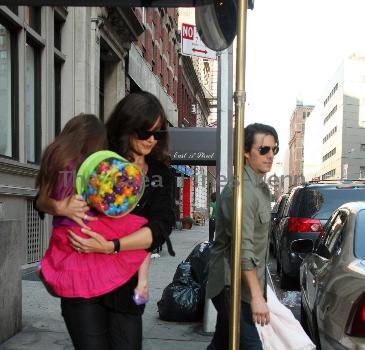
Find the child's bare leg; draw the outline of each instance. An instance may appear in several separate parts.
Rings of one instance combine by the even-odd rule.
[[[148,275],[149,271],[150,259],[151,254],[149,253],[144,260],[138,271],[138,281],[137,286],[135,289],[135,293],[137,293],[146,300],[148,300],[149,296],[148,283]]]

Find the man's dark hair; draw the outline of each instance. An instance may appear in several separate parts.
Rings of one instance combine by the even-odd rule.
[[[260,133],[273,136],[278,146],[279,146],[278,134],[277,133],[275,129],[271,126],[264,124],[258,123],[254,123],[249,125],[245,128],[245,152],[250,152],[253,144],[254,142],[254,138],[255,134]]]

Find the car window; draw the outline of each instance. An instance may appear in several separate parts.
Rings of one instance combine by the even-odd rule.
[[[337,211],[331,216],[326,225],[324,229],[324,232],[317,241],[315,245],[315,250],[317,254],[322,256],[328,259],[337,252],[342,243],[343,239],[343,234],[345,233],[347,220],[348,215],[346,211],[340,210],[342,211]]]
[[[287,202],[288,196],[286,195],[287,196],[283,196],[278,209],[277,214],[278,217],[282,217],[283,215],[281,214],[283,214],[286,202]]]
[[[290,193],[286,202],[284,209],[283,216],[296,216],[295,213],[297,210],[298,205],[300,201],[297,199],[300,197],[300,193],[302,190],[302,188],[294,188]]]
[[[272,208],[272,213],[277,214],[277,216],[281,216],[281,212],[282,213],[285,206],[286,201],[287,199],[287,195],[282,195],[276,203],[273,209]]]
[[[365,233],[364,235],[365,229],[365,210],[360,210],[357,217],[356,222],[355,232],[354,249],[355,256],[360,259],[365,259]]]
[[[278,212],[280,205],[281,201],[282,203],[282,198],[284,197],[279,198],[279,200],[275,203],[274,207],[273,207],[271,212],[274,214],[278,213]]]
[[[343,211],[339,211],[329,227],[326,230],[326,235],[324,238],[324,244],[330,254],[331,255],[335,254],[338,250],[341,245],[343,240],[343,236],[345,232],[346,224],[348,215]]]
[[[307,189],[301,192],[300,205],[299,211],[296,216],[301,217],[323,219],[327,220],[335,209],[348,202],[359,201],[364,200],[365,196],[365,187],[349,187],[340,188],[334,187],[328,188],[319,187],[315,188]]]

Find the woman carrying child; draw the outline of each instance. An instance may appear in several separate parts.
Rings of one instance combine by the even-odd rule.
[[[167,121],[162,107],[156,97],[146,92],[138,92],[127,96],[117,104],[106,125],[110,151],[114,151],[143,169],[147,179],[145,192],[132,214],[145,218],[147,222],[132,233],[119,239],[119,244],[114,240],[107,240],[97,232],[86,228],[95,218],[81,197],[68,192],[57,198],[52,198],[45,188],[40,187],[40,195],[36,203],[39,210],[77,222],[83,227],[82,232],[91,238],[86,238],[76,234],[75,226],[71,227],[69,234],[70,243],[81,254],[90,253],[109,254],[120,251],[122,255],[128,251],[146,249],[151,251],[166,241],[169,253],[174,255],[169,238],[174,222],[172,203],[172,180],[168,167],[168,149]],[[62,312],[73,342],[76,349],[142,349],[142,316],[145,305],[137,305],[132,298],[137,285],[147,292],[147,279],[139,278],[137,271],[127,282],[112,291],[101,296],[90,298],[62,298],[61,302]],[[75,137],[78,143],[82,141]]]

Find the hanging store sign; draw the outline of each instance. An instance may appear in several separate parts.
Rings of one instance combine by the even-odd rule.
[[[187,164],[190,165],[216,165],[216,134],[217,128],[212,128],[196,127],[194,128],[169,128],[170,138],[170,149],[171,163],[177,165]]]

